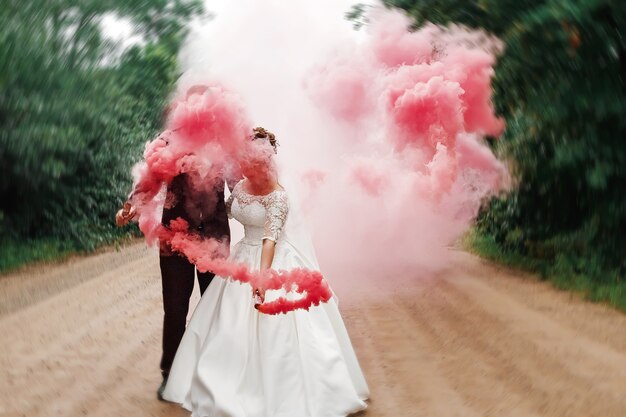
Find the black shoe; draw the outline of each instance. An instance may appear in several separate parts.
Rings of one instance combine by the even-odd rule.
[[[167,377],[164,377],[162,382],[157,391],[157,398],[161,401],[168,401],[163,398],[163,394],[167,383]]]

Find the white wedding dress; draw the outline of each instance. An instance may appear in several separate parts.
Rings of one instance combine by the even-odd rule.
[[[260,313],[255,309],[251,286],[216,276],[198,303],[178,349],[163,396],[167,400],[178,403],[192,412],[192,417],[342,417],[365,408],[369,392],[334,298],[307,311],[299,310],[274,316]],[[233,249],[230,259],[234,262],[245,264],[252,270],[259,270],[263,239],[273,239],[276,245],[272,268],[278,270],[288,270],[298,267],[313,269],[318,266],[289,240],[283,230],[288,217],[289,205],[286,191],[278,190],[264,196],[257,196],[247,193],[239,182],[235,187],[229,201],[231,215],[244,225],[245,236]],[[284,291],[267,291],[266,302],[285,295]]]

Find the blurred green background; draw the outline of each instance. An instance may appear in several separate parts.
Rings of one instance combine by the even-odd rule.
[[[131,187],[130,168],[141,155],[142,145],[158,131],[165,102],[177,77],[176,57],[190,20],[203,12],[201,0],[27,0],[4,0],[0,9],[0,234],[0,271],[10,269],[27,261],[58,258],[61,254],[94,249],[99,245],[110,243],[132,232],[132,228],[116,229],[113,216]],[[140,41],[120,52],[121,47],[103,34],[102,21],[110,17],[126,22]]]
[[[416,28],[427,21],[443,25],[458,23],[492,32],[506,43],[496,67],[494,100],[498,113],[506,119],[507,128],[502,138],[488,140],[497,154],[509,164],[514,180],[513,190],[487,201],[466,244],[481,255],[539,273],[561,287],[579,290],[591,298],[608,302],[626,309],[626,286],[623,281],[626,262],[626,79],[626,2],[605,0],[385,0],[388,7],[402,8],[415,18]],[[135,233],[133,228],[115,229],[113,215],[130,189],[129,171],[145,143],[159,128],[162,109],[177,77],[176,57],[190,21],[204,14],[201,0],[133,0],[27,1],[5,0],[0,11],[0,244],[0,271],[6,271],[29,261],[58,258],[64,254],[93,249]],[[102,33],[102,20],[110,16],[130,22],[139,42],[123,50]],[[347,14],[357,25],[366,23],[363,4]]]

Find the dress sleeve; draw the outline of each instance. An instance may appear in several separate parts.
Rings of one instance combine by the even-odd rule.
[[[266,207],[266,216],[263,240],[268,239],[276,242],[281,234],[288,215],[289,207],[288,200],[286,192],[282,191],[280,192],[276,192],[268,196]]]

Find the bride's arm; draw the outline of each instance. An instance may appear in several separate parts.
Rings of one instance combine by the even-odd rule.
[[[276,243],[281,233],[287,217],[288,211],[288,202],[286,193],[277,193],[272,199],[266,208],[267,215],[265,227],[265,234],[263,238],[261,258],[260,270],[264,271],[271,268],[274,257]],[[263,303],[265,293],[264,289],[258,288],[253,291]]]
[[[261,272],[271,268],[274,256],[276,243],[272,240],[268,239],[263,239],[262,248],[260,270]],[[265,299],[265,289],[261,288],[255,288],[253,293],[253,297],[258,298],[259,303],[263,303]],[[254,306],[256,307],[260,304],[258,303]]]
[[[264,239],[262,246],[261,261],[260,270],[263,271],[271,268],[274,256],[276,242],[269,239]]]
[[[274,255],[276,242],[281,234],[287,218],[289,208],[286,193],[282,192],[271,196],[269,202],[266,207],[266,219],[265,223],[262,249],[260,270],[262,271],[271,268]]]

